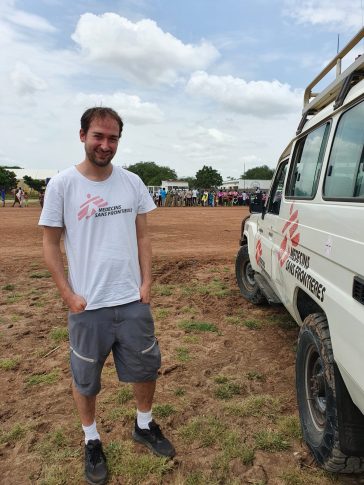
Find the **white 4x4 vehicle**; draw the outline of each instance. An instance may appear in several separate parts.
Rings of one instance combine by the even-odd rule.
[[[265,207],[258,197],[251,205],[251,214],[243,223],[239,250],[236,262],[236,274],[239,287],[244,297],[256,304],[266,301],[283,304],[301,327],[298,342],[296,362],[296,381],[297,397],[303,437],[319,464],[331,472],[355,473],[364,471],[364,55],[359,57],[341,74],[341,60],[364,36],[363,28],[306,89],[302,120],[296,134],[280,158]],[[336,79],[319,94],[312,94],[311,90],[336,64]]]

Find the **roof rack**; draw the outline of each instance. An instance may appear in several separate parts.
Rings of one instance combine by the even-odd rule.
[[[360,55],[344,72],[341,72],[341,61],[364,37],[364,28],[362,28],[351,40],[314,79],[305,89],[304,98],[304,103],[301,120],[297,131],[297,135],[301,132],[306,121],[309,115],[315,114],[324,108],[333,101],[335,101],[334,110],[342,105],[347,94],[352,86],[364,78],[364,55]],[[336,79],[330,84],[320,93],[315,93],[311,90],[336,66]]]

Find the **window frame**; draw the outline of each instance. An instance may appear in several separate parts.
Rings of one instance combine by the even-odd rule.
[[[327,146],[331,130],[332,124],[332,118],[326,118],[306,132],[303,133],[301,137],[296,140],[290,165],[284,195],[287,200],[314,200],[317,195],[320,178],[322,174],[322,170],[324,163]],[[312,196],[303,196],[289,195],[288,192],[292,190],[292,179],[294,168],[297,164],[296,163],[297,157],[302,155],[301,145],[301,141],[307,138],[310,134],[326,124],[326,126],[323,138],[323,144],[321,147],[322,153],[320,173],[316,181],[313,194]]]
[[[287,168],[287,171],[285,175],[285,179],[287,176],[288,171],[289,173],[289,157],[286,157],[279,163],[276,172],[269,195],[267,202],[265,214],[270,214],[275,216],[279,216],[280,212],[280,210],[278,214],[274,212],[272,212],[273,198],[277,190],[278,179],[281,175],[283,169],[284,171],[284,166],[288,167]],[[281,201],[281,205],[282,204],[284,193],[285,186],[284,185],[284,179],[283,182]],[[280,204],[280,208],[281,210],[281,206]]]
[[[357,106],[362,103],[364,103],[364,98],[363,94],[360,98],[356,99],[354,103],[350,103],[349,105],[345,106],[346,109],[341,112],[337,120],[330,148],[323,180],[322,189],[322,199],[326,201],[345,202],[353,202],[364,203],[364,197],[329,197],[324,194],[326,180],[328,175],[327,175],[330,165],[330,160],[333,148],[337,133],[338,128],[341,120],[344,115]]]

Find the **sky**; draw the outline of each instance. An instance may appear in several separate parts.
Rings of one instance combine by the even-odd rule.
[[[281,153],[296,131],[302,109],[304,89],[337,53],[338,35],[341,49],[363,25],[363,0],[0,0],[0,110],[0,165],[18,165],[24,168],[64,169],[83,160],[84,151],[79,139],[79,119],[86,108],[100,105],[113,107],[123,117],[124,129],[114,164],[124,166],[143,161],[151,161],[173,168],[179,177],[192,176],[204,165],[212,166],[225,178],[236,178],[250,168],[264,164],[274,167]],[[364,48],[362,43],[345,62],[350,63]]]

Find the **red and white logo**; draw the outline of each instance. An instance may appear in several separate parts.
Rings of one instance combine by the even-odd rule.
[[[256,262],[259,266],[259,264],[262,254],[262,246],[260,238],[257,242],[256,247],[256,251],[255,256]]]
[[[301,233],[297,232],[299,223],[298,216],[298,210],[294,210],[294,205],[292,202],[290,209],[290,218],[286,223],[281,231],[284,237],[281,244],[280,249],[278,253],[278,258],[280,266],[283,267],[283,266],[290,255],[292,247],[296,247],[299,243],[300,239],[300,234]]]
[[[104,207],[108,205],[108,202],[104,201],[101,197],[97,196],[92,197],[91,194],[87,194],[87,198],[88,200],[81,205],[80,206],[80,210],[78,213],[78,219],[79,221],[83,219],[84,218],[88,219],[94,215],[97,212],[98,208]]]

